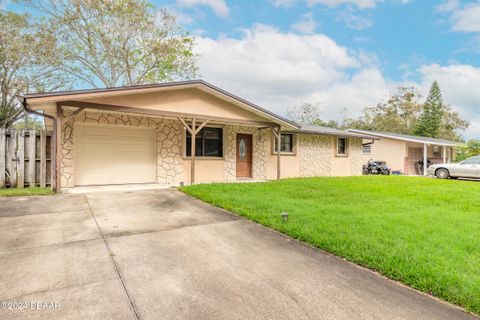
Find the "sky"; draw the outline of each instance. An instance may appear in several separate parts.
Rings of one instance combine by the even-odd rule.
[[[263,1],[233,0],[151,0],[158,9],[165,8],[177,16],[177,22],[196,38],[196,52],[199,56],[200,78],[281,115],[286,115],[287,110],[304,102],[318,104],[323,120],[338,120],[344,117],[358,117],[365,107],[373,106],[385,99],[400,86],[416,86],[425,98],[434,79],[439,82],[445,102],[472,124],[463,135],[467,139],[480,137],[480,0],[267,0]],[[15,6],[7,0],[0,0],[0,6],[9,7]]]
[[[417,86],[425,99],[431,84],[435,79],[439,82],[445,101],[464,118],[471,122],[471,126],[463,135],[467,138],[480,138],[480,1],[380,0],[268,0],[264,1],[218,0],[188,0],[166,1],[156,0],[155,5],[168,8],[177,18],[182,27],[197,37],[197,52],[200,56],[199,65],[202,79],[285,116],[287,110],[304,102],[317,103],[325,120],[360,116],[364,107],[373,106],[385,99],[400,86]]]

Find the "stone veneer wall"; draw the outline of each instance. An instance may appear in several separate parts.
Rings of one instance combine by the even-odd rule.
[[[351,175],[361,175],[362,173],[363,157],[363,146],[362,148],[363,140],[361,139],[350,138],[349,141],[350,142],[349,153],[351,169]]]
[[[182,156],[183,134],[183,126],[179,121],[163,119],[158,119],[144,116],[122,115],[117,113],[97,112],[86,112],[80,113],[62,124],[61,155],[61,184],[63,188],[74,187],[74,141],[73,137],[74,131],[74,123],[84,123],[114,125],[121,125],[133,127],[144,127],[156,129],[157,155],[157,183],[165,184],[169,185],[178,184],[183,180],[183,160]]]
[[[299,142],[298,147],[299,147],[300,175],[301,177],[328,176],[332,175],[332,161],[334,154],[335,137],[324,135],[300,134],[298,138]]]
[[[268,131],[246,126],[232,125],[228,125],[224,127],[225,132],[224,133],[225,140],[224,149],[224,181],[236,181],[236,137],[237,133],[252,134],[252,149],[253,153],[252,164],[253,178],[261,180],[266,178],[266,162],[265,158],[267,154],[267,147]]]
[[[334,176],[332,161],[335,161],[335,153],[336,137],[324,135],[315,135],[299,134],[299,138],[300,176],[304,177],[321,176]],[[360,175],[362,171],[363,158],[362,155],[362,139],[350,138],[348,155],[350,166],[350,175]]]

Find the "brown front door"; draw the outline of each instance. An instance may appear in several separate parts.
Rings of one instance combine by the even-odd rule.
[[[252,177],[252,135],[246,134],[237,134],[236,150],[236,173],[237,177]]]

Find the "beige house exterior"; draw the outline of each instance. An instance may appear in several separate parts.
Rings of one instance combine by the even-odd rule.
[[[249,180],[269,180],[293,177],[360,175],[363,161],[362,140],[372,137],[367,135],[313,126],[303,127],[201,80],[188,81],[138,86],[25,95],[22,99],[26,111],[45,114],[47,127],[55,134],[53,170],[56,174],[54,184],[57,190],[78,186],[93,185],[152,183],[171,185]],[[280,146],[281,153],[276,152]]]
[[[363,162],[365,163],[369,160],[385,161],[391,168],[393,173],[396,171],[408,175],[419,175],[417,162],[420,160],[428,159],[434,163],[449,163],[455,161],[455,148],[460,143],[447,140],[416,136],[384,132],[378,132],[365,130],[349,129],[349,132],[367,135],[378,138],[372,143],[367,138],[364,142],[364,147],[362,153]]]

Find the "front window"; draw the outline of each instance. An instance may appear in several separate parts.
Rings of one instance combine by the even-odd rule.
[[[347,154],[347,139],[345,138],[338,138],[337,141],[337,155],[340,156],[346,156]]]
[[[293,148],[293,134],[291,133],[282,133],[281,136],[281,152],[290,153],[292,153],[294,149]],[[276,153],[278,151],[278,147],[275,141],[275,147],[274,149]]]
[[[433,154],[434,158],[440,158],[441,156],[441,150],[439,146],[433,146]]]
[[[196,135],[195,144],[195,157],[223,157],[223,132],[222,128],[215,128],[205,127]],[[187,130],[186,141],[186,156],[189,157],[191,156],[191,135]]]

